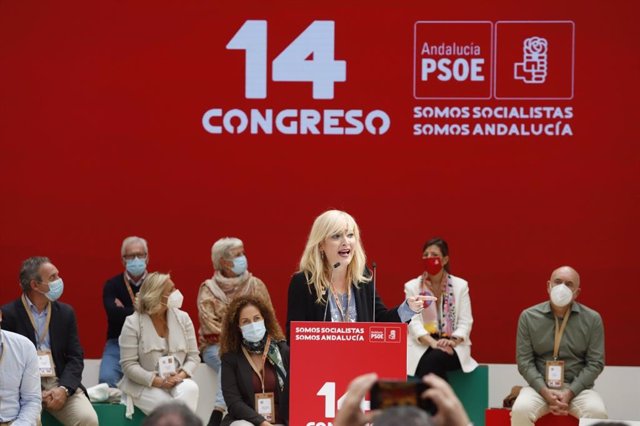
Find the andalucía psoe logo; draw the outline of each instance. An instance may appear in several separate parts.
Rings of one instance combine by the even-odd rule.
[[[573,98],[575,46],[575,23],[571,21],[499,21],[495,23],[494,80],[494,98],[501,100],[568,100]]]
[[[370,330],[370,334],[369,338],[370,342],[384,342],[385,340],[385,329],[382,327],[372,327]]]
[[[365,132],[374,135],[383,135],[390,129],[391,119],[385,111],[378,109],[306,109],[291,108],[279,110],[268,108],[248,108],[244,107],[225,109],[213,107],[204,113],[201,120],[204,130],[211,134],[239,134],[247,132],[251,134],[324,135],[358,135]],[[347,60],[335,60],[335,21],[315,20],[271,61],[271,80],[278,83],[301,82],[310,82],[312,99],[320,101],[334,98],[334,84],[347,82]],[[247,20],[226,45],[227,50],[241,50],[245,52],[244,94],[245,100],[267,99],[268,77],[267,20]]]
[[[546,39],[541,37],[531,37],[524,40],[523,45],[523,62],[514,63],[514,78],[521,80],[528,84],[541,84],[545,82],[547,75],[547,61],[548,43]]]
[[[388,327],[386,330],[386,341],[389,342],[399,342],[400,340],[400,331],[398,328],[394,327]]]
[[[539,102],[544,101],[573,99],[575,36],[575,23],[571,21],[499,21],[495,23],[472,21],[417,21],[414,27],[414,98],[436,100],[457,99],[496,99],[496,104],[469,103],[457,102],[453,105],[420,101],[413,109],[413,136],[573,136],[571,121],[574,116],[573,105],[558,105]],[[535,101],[517,106],[501,104],[500,100],[524,100]],[[493,86],[493,94],[486,93]]]
[[[383,343],[383,342],[392,343],[399,343],[401,340],[400,330],[399,327],[392,327],[387,326],[383,327],[372,327],[370,330],[369,341],[374,343],[378,342]]]
[[[414,25],[414,74],[413,89],[414,99],[487,99],[491,98],[492,52],[492,44],[493,24],[489,21],[417,21]]]

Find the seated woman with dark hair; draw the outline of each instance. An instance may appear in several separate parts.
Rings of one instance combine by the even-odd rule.
[[[248,271],[248,263],[243,241],[237,238],[229,237],[216,240],[211,249],[211,257],[215,271],[212,277],[204,281],[200,286],[197,300],[200,326],[199,335],[199,342],[203,361],[216,372],[217,382],[214,409],[209,419],[208,426],[220,426],[226,407],[221,388],[221,360],[219,354],[220,347],[219,342],[222,325],[228,306],[234,298],[245,295],[251,295],[262,297],[270,306],[271,302],[267,287],[260,279]]]
[[[421,253],[425,264],[425,272],[405,284],[405,294],[407,298],[419,295],[431,296],[437,298],[436,302],[427,301],[422,312],[412,318],[408,328],[407,365],[407,374],[419,377],[433,373],[446,380],[448,371],[462,369],[465,373],[473,371],[479,365],[471,356],[471,344],[470,337],[473,321],[469,288],[467,281],[450,273],[448,244],[442,238],[434,238],[425,243]]]
[[[288,408],[289,386],[288,378],[289,364],[289,349],[281,329],[270,306],[261,298],[253,296],[239,296],[229,305],[222,329],[220,343],[220,350],[222,362],[222,389],[228,412],[221,424],[234,426],[251,425],[269,426],[277,424],[288,425]]]

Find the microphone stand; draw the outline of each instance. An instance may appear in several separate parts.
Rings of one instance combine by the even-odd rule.
[[[375,322],[375,313],[376,315],[375,308],[376,289],[377,273],[377,266],[376,262],[372,262],[372,266],[373,272],[372,271],[373,283],[373,289],[372,304],[373,322]]]

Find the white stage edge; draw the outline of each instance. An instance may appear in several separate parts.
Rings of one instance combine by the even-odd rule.
[[[610,419],[627,420],[633,420],[640,421],[640,367],[630,367],[606,366],[602,373],[595,382],[594,388],[603,397]],[[523,386],[527,384],[518,372],[516,364],[489,364],[489,407],[501,407],[503,399],[509,394],[512,386],[519,385]]]
[[[607,366],[596,382],[595,388],[603,397],[611,419],[640,421],[640,367],[629,367]],[[503,398],[509,393],[512,386],[526,384],[518,372],[515,364],[489,364],[489,407],[501,407]],[[196,370],[194,379],[200,387],[200,395],[197,413],[206,426],[213,407],[215,386],[215,372],[203,363]],[[88,387],[97,385],[100,359],[86,359],[83,377],[83,384]]]

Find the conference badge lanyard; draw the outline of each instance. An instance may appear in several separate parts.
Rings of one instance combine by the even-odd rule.
[[[26,297],[23,293],[21,300],[33,327],[35,334],[36,332],[37,351],[39,371],[41,378],[56,377],[55,366],[52,356],[51,351],[47,350],[42,350],[40,349],[48,333],[52,312],[52,306],[50,301],[47,306],[47,315],[45,325],[42,334],[38,335],[38,332],[35,320],[26,300]]]
[[[559,322],[557,317],[555,317],[555,331],[553,355],[553,361],[547,361],[545,371],[545,381],[548,388],[555,389],[559,389],[563,387],[564,381],[564,361],[558,359],[560,343],[566,326],[571,313],[571,308],[569,308],[563,319],[561,326],[559,328]]]
[[[330,290],[336,304],[336,306],[340,313],[343,322],[349,322],[349,307],[351,291],[351,285],[348,286],[347,297],[347,302],[346,307],[344,310],[341,302],[338,296],[334,290],[331,284]]]
[[[258,414],[264,417],[269,422],[273,424],[276,421],[275,416],[275,401],[273,392],[265,392],[265,363],[271,340],[269,335],[268,336],[262,356],[262,368],[261,370],[256,366],[246,348],[242,348],[252,368],[256,373],[260,379],[262,387],[262,393],[255,393],[255,408]]]
[[[129,278],[125,275],[125,284],[129,294],[131,300],[133,305],[135,306],[135,296],[132,290],[131,285],[129,282]]]

